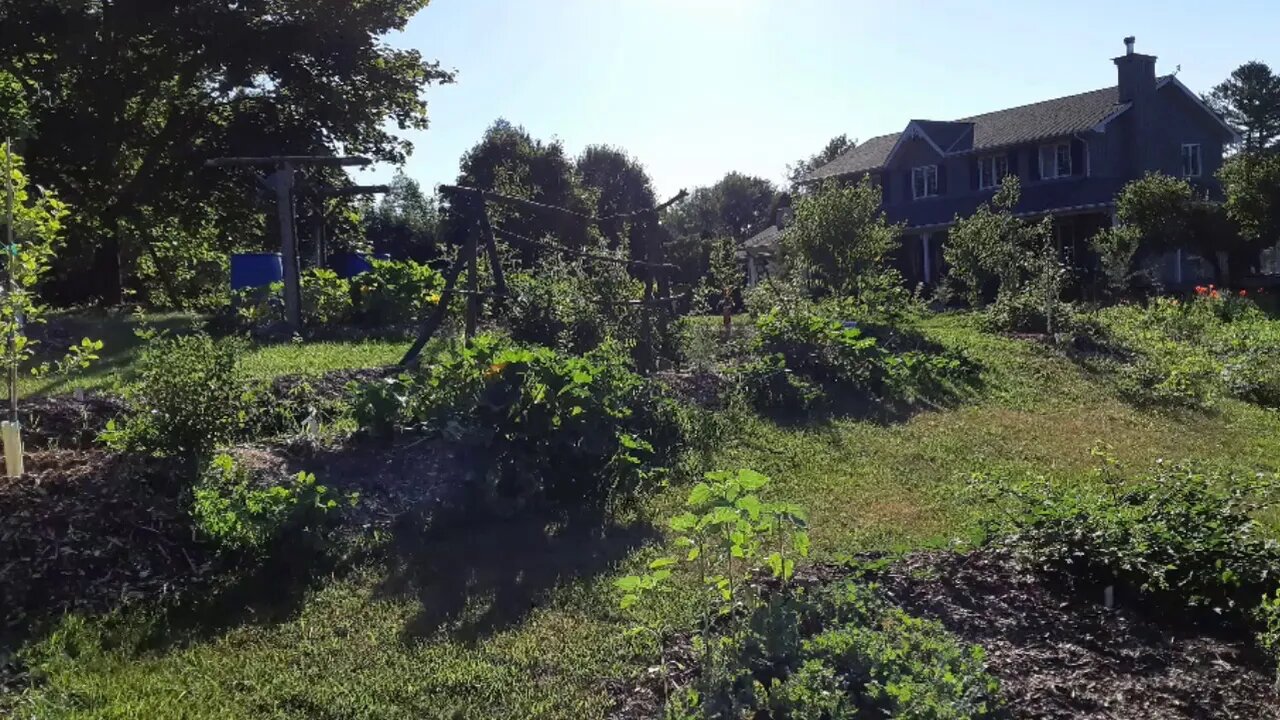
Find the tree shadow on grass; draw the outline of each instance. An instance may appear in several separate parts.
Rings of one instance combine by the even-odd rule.
[[[563,583],[604,573],[639,547],[660,537],[654,526],[641,522],[619,523],[594,513],[563,521],[543,514],[528,514],[512,518],[463,516],[433,522],[406,515],[395,527],[387,558],[387,576],[375,593],[381,597],[409,597],[420,603],[420,609],[403,630],[404,641],[415,641],[444,630],[457,640],[472,642],[516,624],[543,601],[549,592]]]

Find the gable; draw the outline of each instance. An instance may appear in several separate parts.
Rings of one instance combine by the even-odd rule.
[[[1176,108],[1183,113],[1187,120],[1209,132],[1218,134],[1226,142],[1240,142],[1242,138],[1238,132],[1228,124],[1201,99],[1172,75],[1160,79],[1157,84],[1158,94],[1168,107]]]

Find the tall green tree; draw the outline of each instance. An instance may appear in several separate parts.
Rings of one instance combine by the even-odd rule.
[[[657,233],[656,220],[651,214],[634,215],[628,218],[615,218],[616,215],[633,213],[655,207],[658,201],[650,178],[642,165],[622,149],[603,145],[591,145],[576,159],[576,171],[584,187],[595,195],[595,215],[601,218],[613,218],[600,224],[600,230],[615,250],[626,239],[632,259],[647,260],[653,233]]]
[[[1205,99],[1226,121],[1241,132],[1244,137],[1245,151],[1252,152],[1275,147],[1280,137],[1280,78],[1264,62],[1252,61],[1242,65],[1232,72],[1230,76],[1206,95]]]
[[[426,262],[438,256],[437,238],[440,220],[437,201],[424,193],[419,182],[409,177],[398,169],[389,184],[389,192],[365,210],[363,217],[365,235],[376,253],[388,253],[397,258],[408,258],[420,262]]]
[[[1130,182],[1116,197],[1117,217],[1122,224],[1133,228],[1141,235],[1141,246],[1148,251],[1163,252],[1180,249],[1189,251],[1213,264],[1219,284],[1230,285],[1232,271],[1245,268],[1256,258],[1256,248],[1251,248],[1251,241],[1243,236],[1222,205],[1201,196],[1187,180],[1149,172],[1144,178]]]
[[[832,161],[851,148],[857,146],[857,139],[852,140],[844,133],[829,140],[822,150],[787,167],[787,174],[793,190],[797,189],[802,178],[808,174]]]
[[[788,254],[798,255],[817,276],[838,294],[859,297],[869,288],[881,289],[885,286],[882,276],[889,271],[889,257],[898,246],[903,226],[888,223],[882,210],[880,188],[865,178],[855,185],[826,184],[812,194],[801,197],[796,204],[794,222],[784,231]]]
[[[669,209],[662,218],[663,229],[671,235],[670,261],[681,267],[679,281],[693,283],[707,273],[712,239],[729,236],[738,244],[773,221],[772,214],[778,203],[779,195],[777,187],[769,180],[731,171],[715,185],[694,189],[687,199]]]
[[[215,223],[231,245],[246,243],[242,225],[259,210],[251,199],[256,187],[249,174],[206,170],[203,162],[217,156],[360,153],[387,162],[402,162],[412,146],[395,131],[427,127],[426,86],[451,80],[453,75],[415,51],[390,47],[383,39],[426,5],[427,0],[247,0],[231,3],[212,0],[160,3],[143,0],[7,0],[0,8],[0,67],[20,80],[30,110],[32,133],[26,156],[33,181],[57,188],[78,210],[69,231],[67,257],[57,268],[69,300],[86,292],[114,303],[131,280],[130,259],[152,250],[147,227],[171,222],[184,230]]]
[[[500,118],[488,128],[481,139],[462,157],[457,185],[489,191],[589,216],[595,212],[595,199],[580,181],[574,164],[559,141],[544,141],[533,138],[524,128]],[[593,224],[561,212],[492,202],[487,204],[490,221],[496,227],[536,242],[546,239],[576,247],[594,243],[598,234]],[[480,207],[472,198],[444,193],[442,200],[446,211],[441,224],[443,239],[452,244],[461,244],[472,230]],[[537,246],[514,241],[524,263],[531,264],[544,252]]]
[[[1244,252],[1257,251],[1280,244],[1280,153],[1240,153],[1227,161],[1218,173],[1226,195],[1225,207],[1227,216],[1235,222],[1247,244]]]

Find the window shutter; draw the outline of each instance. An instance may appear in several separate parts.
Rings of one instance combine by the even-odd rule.
[[[976,156],[970,159],[970,170],[971,190],[978,190],[980,187],[979,162],[978,158]]]
[[[1008,152],[1007,161],[1009,175],[1015,176],[1019,176],[1018,159],[1018,152],[1015,148]]]
[[[1030,175],[1031,179],[1036,180],[1042,179],[1041,166],[1041,149],[1037,147],[1033,148],[1033,153],[1030,165]]]
[[[936,165],[937,181],[937,189],[939,195],[945,195],[947,192],[947,174],[945,164],[941,163]]]
[[[1071,138],[1071,151],[1072,175],[1082,176],[1086,174],[1085,149],[1085,142],[1076,138]]]

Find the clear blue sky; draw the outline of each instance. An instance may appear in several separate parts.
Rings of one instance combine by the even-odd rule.
[[[1100,0],[989,2],[981,0],[897,0],[889,3],[845,0],[435,0],[390,42],[417,49],[458,72],[456,84],[429,89],[431,129],[410,134],[416,149],[405,170],[427,188],[456,178],[459,158],[499,116],[526,127],[535,137],[560,139],[572,155],[597,142],[621,146],[645,164],[661,195],[712,183],[732,169],[782,181],[786,164],[815,151],[840,132],[859,139],[901,130],[909,118],[950,119],[1106,86],[1116,82],[1111,58],[1123,52],[1122,37],[1136,34],[1138,51],[1159,56],[1160,75],[1181,67],[1179,78],[1195,92],[1207,91],[1241,63],[1255,58],[1280,67],[1275,34],[1280,30],[1280,3],[1273,0],[1202,1]],[[392,173],[389,167],[360,173],[360,180],[383,180]]]

